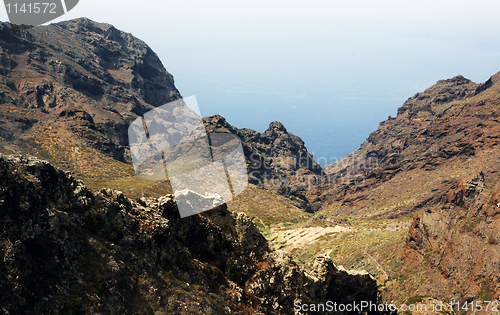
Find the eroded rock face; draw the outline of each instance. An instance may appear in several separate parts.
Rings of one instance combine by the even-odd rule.
[[[94,22],[84,17],[47,26],[41,26],[13,34],[9,23],[0,23],[0,104],[3,113],[1,117],[0,138],[10,142],[16,139],[32,137],[41,145],[57,141],[49,137],[47,130],[49,123],[51,131],[57,131],[58,136],[73,140],[77,144],[93,148],[120,161],[128,160],[128,142],[127,127],[135,118],[156,107],[180,98],[180,94],[175,87],[172,75],[166,71],[156,54],[142,41],[107,24]]]
[[[328,257],[320,257],[313,268],[297,265],[287,253],[271,251],[266,240],[246,215],[229,212],[225,205],[181,220],[172,195],[157,198],[128,199],[121,192],[105,189],[92,193],[79,180],[39,159],[16,156],[0,156],[0,243],[2,256],[0,262],[0,307],[3,312],[13,314],[101,313],[112,314],[139,314],[154,311],[158,314],[292,314],[294,300],[347,302],[357,300],[378,302],[376,281],[367,274],[355,274],[336,267]]]
[[[81,178],[99,178],[98,168],[104,163],[115,163],[109,157],[121,162],[131,162],[127,129],[131,122],[156,107],[181,98],[180,94],[175,87],[172,75],[166,71],[156,54],[142,41],[110,25],[81,18],[13,33],[8,23],[0,24],[0,138],[7,145],[0,147],[0,152],[21,152],[21,147],[32,154],[46,158],[78,174],[82,174]],[[220,115],[205,119],[208,132],[232,132],[242,138],[252,182],[267,186],[290,198],[297,207],[311,212],[319,207],[310,207],[309,191],[306,186],[310,176],[321,174],[321,167],[316,163],[300,138],[288,132],[281,122],[273,122],[263,134],[247,129],[237,129],[231,126]]]
[[[456,167],[460,167],[462,176],[468,177],[477,172],[479,164],[485,172],[486,181],[495,181],[500,169],[497,162],[500,126],[498,117],[500,104],[498,97],[500,90],[500,72],[481,84],[475,83],[461,76],[439,81],[424,91],[408,99],[399,109],[396,117],[391,117],[379,124],[379,128],[370,134],[366,141],[354,152],[348,155],[341,161],[324,167],[325,172],[333,176],[346,179],[341,184],[320,192],[319,199],[326,203],[335,203],[344,214],[390,218],[420,210],[430,205],[436,205],[443,194],[450,190],[454,183],[450,176]],[[370,205],[384,199],[382,210]]]
[[[439,206],[430,207],[423,213],[415,217],[408,234],[404,251],[403,258],[405,269],[409,272],[422,266],[429,266],[422,274],[422,278],[427,277],[431,279],[429,285],[423,284],[419,289],[421,294],[433,296],[443,300],[452,298],[458,301],[490,298],[498,299],[500,294],[499,277],[500,252],[498,248],[500,217],[499,188],[497,183],[488,188],[485,184],[484,174],[480,171],[476,176],[467,181],[460,183],[445,196]]]
[[[220,115],[203,118],[207,132],[230,133],[237,135],[242,141],[250,182],[259,187],[271,190],[290,199],[298,208],[311,212],[318,210],[320,205],[312,202],[316,198],[315,189],[323,173],[322,168],[308,151],[303,140],[297,136],[288,132],[283,124],[279,122],[272,122],[263,134],[247,128],[239,129],[231,125]]]
[[[336,266],[329,257],[318,257],[311,270],[307,270],[293,261],[289,254],[283,251],[276,251],[269,255],[269,266],[258,271],[252,278],[247,288],[247,292],[259,296],[269,296],[265,302],[269,307],[282,313],[289,313],[294,307],[293,302],[297,300],[306,301],[328,301],[328,296],[335,296],[335,302],[344,304],[353,301],[377,300],[375,279],[367,273],[350,272]],[[306,298],[304,295],[304,288],[309,292]]]
[[[247,159],[249,171],[256,171],[254,176],[258,178],[269,177],[276,174],[289,175],[288,173],[301,169],[309,171],[314,174],[321,174],[321,168],[308,151],[303,140],[291,133],[290,134],[281,122],[272,122],[264,133],[260,133],[250,129],[239,129],[231,125],[221,116],[216,115],[203,119],[208,132],[223,132],[235,134],[242,140],[245,154]]]

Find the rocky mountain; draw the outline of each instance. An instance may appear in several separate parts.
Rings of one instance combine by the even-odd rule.
[[[220,115],[204,118],[206,132],[234,133],[242,140],[251,186],[228,206],[180,220],[167,183],[141,180],[134,176],[128,145],[127,126],[138,117],[160,105],[181,98],[170,75],[147,44],[107,24],[79,19],[13,33],[9,24],[0,23],[0,153],[25,152],[48,160],[61,170],[35,158],[0,157],[0,205],[3,263],[0,268],[1,305],[5,313],[30,313],[33,308],[41,313],[114,313],[217,314],[292,313],[293,302],[300,297],[304,301],[378,299],[376,286],[380,286],[384,301],[471,301],[499,299],[497,225],[500,125],[500,72],[480,85],[460,76],[441,81],[406,101],[396,115],[381,123],[356,152],[322,169],[307,150],[303,141],[276,121],[263,133],[233,127]],[[269,244],[254,226],[255,221],[271,240],[279,238],[280,243]],[[271,250],[270,246],[289,248],[293,255]],[[359,275],[336,266],[335,262],[358,270]],[[366,269],[377,277],[377,282],[359,270]],[[227,208],[245,211],[249,217],[231,212]],[[308,261],[309,268],[295,261]]]
[[[411,276],[406,279],[403,287],[414,287],[417,281],[425,283],[419,286],[421,293],[443,300],[470,301],[477,299],[485,301],[499,300],[500,296],[499,274],[500,252],[498,246],[500,234],[500,191],[498,182],[489,186],[485,184],[485,176],[483,172],[479,172],[476,176],[465,181],[454,183],[453,187],[440,201],[437,205],[427,208],[425,212],[415,217],[412,223],[407,237],[403,256],[404,268]]]
[[[16,33],[12,32],[10,24],[0,23],[0,101],[2,105],[0,131],[0,137],[7,148],[19,142],[32,140],[43,150],[51,152],[54,145],[61,150],[70,149],[79,145],[92,148],[125,163],[127,159],[127,129],[131,121],[154,107],[181,97],[174,85],[173,78],[165,69],[155,53],[142,41],[107,24],[96,23],[85,18],[34,28]]]
[[[42,160],[17,156],[0,156],[0,246],[1,250],[0,271],[0,308],[4,314],[229,314],[293,314],[294,303],[299,300],[305,303],[333,301],[343,303],[358,301],[380,302],[375,280],[368,273],[352,272],[336,266],[328,257],[319,256],[312,268],[297,264],[286,252],[269,250],[269,244],[246,215],[229,212],[225,206],[180,220],[172,195],[155,198],[129,199],[120,192],[106,189],[93,193],[80,180]]]
[[[244,129],[239,130],[231,126],[221,117],[217,116],[206,119],[207,130],[237,134],[243,141],[247,157],[250,178],[256,183],[266,183],[268,188],[295,201],[296,206],[314,212],[324,218],[353,217],[368,218],[394,218],[420,211],[438,202],[453,186],[456,180],[467,178],[482,169],[487,182],[496,182],[500,168],[497,162],[500,157],[498,150],[500,126],[498,122],[500,82],[500,72],[483,83],[477,84],[461,76],[439,81],[431,87],[407,100],[399,109],[396,117],[390,117],[379,126],[357,150],[340,161],[321,169],[307,152],[300,139],[286,133],[286,129],[279,123],[274,123],[262,134]],[[256,174],[266,174],[264,178],[251,176],[254,169]],[[266,135],[279,134],[277,138],[266,139]]]
[[[357,250],[353,245],[350,261],[362,261],[357,266],[376,265],[369,270],[379,273],[384,299],[388,301],[420,301],[428,297],[444,301],[472,302],[499,299],[497,227],[498,192],[500,165],[500,122],[500,72],[478,85],[460,75],[440,82],[408,99],[398,111],[397,116],[380,123],[379,128],[370,135],[360,148],[337,163],[329,165],[323,169],[330,181],[330,186],[323,187],[317,196],[322,208],[315,215],[316,223],[345,218],[354,224],[360,242],[370,242],[372,249]],[[322,245],[331,248],[342,248],[351,242],[345,238]],[[398,234],[398,227],[409,225],[409,232]],[[342,257],[345,261],[349,253],[343,253]]]
[[[101,181],[123,181],[131,178],[134,174],[131,162],[127,129],[133,120],[154,108],[180,98],[180,94],[175,87],[172,75],[167,72],[154,52],[142,41],[109,25],[83,18],[13,33],[9,23],[0,23],[0,150],[5,153],[24,152],[47,159],[59,166],[72,171],[96,189]],[[252,183],[270,188],[290,199],[295,206],[307,211],[311,211],[307,190],[300,185],[283,185],[284,181],[295,182],[321,172],[321,167],[316,163],[300,138],[288,132],[280,122],[274,122],[263,134],[247,129],[238,129],[231,126],[219,115],[205,119],[207,132],[230,132],[238,135],[243,141]],[[147,194],[160,195],[156,191],[169,192],[168,184],[151,184],[141,184]],[[131,186],[130,180],[123,186]]]
[[[311,199],[316,196],[310,193],[310,183],[322,174],[322,168],[314,159],[312,155],[306,149],[304,141],[295,135],[288,132],[283,124],[279,122],[272,122],[263,134],[247,128],[239,129],[230,125],[220,114],[203,119],[207,132],[230,133],[237,135],[242,142],[249,176],[249,182],[261,188],[273,191],[291,200],[296,207],[311,212],[315,211],[319,207],[311,207]]]
[[[168,184],[146,184],[133,176],[129,150],[127,129],[130,123],[150,110],[181,97],[168,73],[152,50],[143,42],[111,26],[86,19],[76,20],[14,32],[6,22],[0,26],[0,151],[29,153],[48,159],[65,170],[61,170],[42,160],[18,156],[0,156],[0,236],[3,259],[0,265],[0,307],[5,314],[80,314],[89,313],[124,314],[292,314],[295,301],[308,303],[332,300],[341,303],[356,301],[381,302],[376,282],[367,272],[349,271],[335,265],[329,257],[320,255],[312,266],[297,264],[288,253],[273,250],[248,216],[228,211],[226,206],[180,220],[173,196],[168,194]],[[274,176],[294,182],[297,178],[321,173],[321,169],[308,152],[300,138],[289,133],[281,123],[275,122],[263,133],[231,127],[220,115],[204,119],[207,132],[229,132],[238,135],[242,140],[252,182],[258,187],[272,189],[291,201],[273,200],[281,208],[311,210],[306,189],[283,190],[288,185],[268,183]],[[129,195],[155,195],[159,198],[128,198],[121,192],[105,188],[107,184],[126,188]],[[251,196],[262,195],[253,188]],[[77,177],[92,185],[90,189]]]
[[[496,74],[484,83],[477,84],[461,76],[439,81],[427,90],[408,99],[398,111],[397,118],[390,117],[380,125],[356,151],[337,163],[326,166],[324,171],[330,176],[333,187],[326,188],[319,199],[328,204],[322,207],[336,209],[336,213],[347,215],[390,218],[421,210],[437,202],[453,186],[455,181],[472,175],[479,171],[484,171],[486,183],[495,182],[498,178],[499,166],[498,162],[499,154],[498,150],[500,126],[498,119],[499,111],[500,74]]]

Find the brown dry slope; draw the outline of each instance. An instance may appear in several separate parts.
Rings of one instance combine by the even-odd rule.
[[[129,34],[118,30],[109,24],[99,23],[83,18],[13,33],[8,23],[0,23],[0,150],[4,152],[17,152],[21,150],[48,159],[63,167],[91,180],[114,179],[132,175],[132,168],[124,163],[129,160],[127,128],[134,119],[155,107],[181,97],[173,83],[173,77],[165,69],[156,55],[145,43]]]
[[[331,215],[390,218],[421,210],[427,205],[435,204],[453,185],[456,180],[469,176],[480,170],[484,171],[487,183],[496,182],[500,168],[498,144],[500,143],[500,124],[498,118],[500,114],[500,74],[496,74],[483,84],[477,84],[460,76],[447,80],[442,80],[423,92],[408,99],[398,111],[398,116],[382,122],[377,130],[372,133],[359,149],[339,162],[325,167],[325,172],[331,175],[332,182],[341,183],[340,179],[349,177],[356,178],[359,186],[352,181],[348,184],[334,185],[323,190],[319,199],[325,212]]]
[[[483,84],[477,84],[461,76],[439,81],[428,89],[408,99],[398,111],[398,116],[381,123],[378,129],[369,136],[359,149],[341,161],[325,168],[331,184],[320,187],[317,201],[322,207],[310,220],[309,224],[325,225],[332,221],[340,222],[343,217],[355,228],[353,233],[335,235],[313,246],[304,246],[298,254],[308,259],[316,253],[332,249],[331,256],[337,263],[345,263],[354,268],[365,268],[380,276],[378,270],[383,269],[387,275],[382,283],[385,300],[401,303],[410,298],[417,300],[426,295],[443,300],[473,301],[499,298],[498,273],[497,216],[500,163],[500,74],[496,74]],[[397,222],[401,228],[412,222],[409,233],[391,232],[385,228],[377,229],[369,226],[393,226]],[[483,175],[471,181],[479,171]]]
[[[408,294],[410,290],[419,289],[420,295],[427,295],[444,300],[452,299],[463,302],[470,301],[500,300],[500,287],[499,283],[500,251],[499,243],[500,239],[500,183],[486,185],[484,174],[480,171],[476,176],[468,180],[457,183],[454,188],[445,196],[439,204],[427,208],[425,212],[415,217],[407,237],[403,257],[405,278],[397,290],[390,291],[393,296]]]

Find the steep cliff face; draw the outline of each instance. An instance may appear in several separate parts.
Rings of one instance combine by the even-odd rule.
[[[322,204],[315,216],[323,222],[345,218],[359,226],[364,225],[373,228],[381,221],[387,227],[396,225],[410,226],[409,232],[391,238],[381,231],[373,233],[357,227],[357,234],[368,243],[376,239],[369,255],[383,261],[380,265],[387,271],[382,287],[384,299],[390,301],[422,300],[426,296],[446,302],[453,300],[464,302],[498,299],[497,272],[499,264],[497,237],[498,190],[500,170],[500,122],[500,72],[481,84],[477,84],[461,76],[439,81],[428,89],[408,99],[398,111],[397,117],[390,117],[379,126],[358,149],[341,161],[324,168],[332,184],[321,189],[316,200]],[[364,251],[352,246],[352,258],[363,255]],[[328,246],[342,248],[343,239]],[[342,259],[347,260],[348,254],[344,252]],[[392,242],[392,246],[382,247]]]
[[[437,205],[427,208],[425,212],[415,217],[408,234],[404,250],[403,260],[406,271],[419,270],[413,277],[409,277],[405,286],[410,287],[417,281],[424,282],[419,288],[421,295],[429,295],[443,299],[454,299],[458,301],[488,300],[499,299],[500,291],[499,278],[500,252],[498,248],[500,237],[500,194],[498,182],[489,187],[485,183],[484,173],[480,172],[473,178],[467,181],[456,183],[451,191],[443,197],[441,202]],[[421,271],[421,265],[426,267]]]
[[[345,157],[342,161],[325,167],[325,172],[337,180],[336,187],[326,189],[320,199],[338,208],[340,212],[350,215],[360,215],[378,217],[393,217],[421,209],[427,204],[436,203],[452,186],[453,178],[463,178],[471,175],[479,169],[486,173],[486,181],[495,180],[500,169],[497,164],[500,126],[498,119],[500,106],[500,74],[496,74],[483,84],[476,84],[461,76],[439,81],[427,90],[408,99],[398,111],[397,117],[382,122],[377,130],[373,132],[357,151]],[[382,206],[372,206],[382,200]]]
[[[291,172],[302,169],[318,175],[321,171],[321,168],[310,153],[306,149],[304,141],[297,136],[288,132],[284,125],[279,122],[272,122],[264,133],[260,133],[250,129],[239,129],[232,126],[221,116],[217,115],[203,119],[206,125],[207,132],[226,132],[236,134],[242,141],[249,165],[249,169],[255,171],[255,176],[259,178],[271,177],[278,174],[287,175],[287,172]]]
[[[317,197],[310,192],[316,180],[321,177],[322,168],[308,151],[303,140],[293,134],[288,132],[283,124],[279,122],[272,122],[267,130],[263,133],[248,129],[239,129],[232,126],[221,116],[217,115],[203,119],[208,133],[218,132],[235,134],[241,139],[246,159],[250,183],[262,188],[272,190],[290,199],[298,208],[308,211],[316,211],[319,207],[312,204],[312,198]]]
[[[53,146],[70,149],[79,145],[92,148],[122,162],[128,159],[127,129],[130,122],[152,108],[180,98],[180,94],[175,87],[172,75],[167,72],[154,52],[142,41],[107,24],[97,23],[85,18],[73,20],[13,33],[8,23],[0,23],[0,104],[2,111],[0,118],[0,138],[6,147],[12,149],[21,142],[30,140],[42,149],[51,152]]]
[[[82,182],[42,160],[17,156],[0,156],[0,242],[2,258],[0,262],[0,309],[11,314],[81,314],[85,313],[136,314],[150,313],[163,314],[293,314],[294,300],[345,303],[356,301],[378,301],[376,281],[366,273],[352,272],[337,268],[328,257],[319,257],[312,268],[296,264],[287,253],[271,251],[266,240],[246,215],[229,212],[225,206],[180,220],[172,197],[130,200],[117,191],[107,189],[94,193],[88,190]]]
[[[83,18],[13,33],[8,22],[0,25],[0,151],[7,153],[23,151],[47,159],[93,183],[104,180],[122,180],[133,175],[129,150],[128,131],[129,124],[147,111],[181,97],[174,85],[173,76],[167,72],[154,52],[142,41],[109,25]],[[300,138],[288,132],[280,122],[274,122],[263,134],[247,129],[238,129],[231,126],[219,115],[205,119],[208,132],[233,132],[242,138],[252,183],[273,189],[290,199],[298,207],[309,212],[318,208],[310,206],[308,191],[300,181],[307,182],[310,176],[321,173],[321,167],[316,163]],[[103,176],[102,165],[108,166]]]

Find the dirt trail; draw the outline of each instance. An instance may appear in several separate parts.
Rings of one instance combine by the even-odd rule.
[[[273,231],[273,234],[276,235],[274,241],[275,247],[287,250],[291,250],[294,248],[299,248],[305,245],[311,244],[317,241],[318,238],[324,235],[329,234],[343,232],[348,232],[352,230],[352,228],[341,226],[336,226],[332,227],[315,227],[292,229],[278,229]]]
[[[367,252],[367,248],[365,246],[365,249],[363,255],[365,259],[367,259],[371,260],[378,270],[382,272],[383,276],[381,281],[386,280],[390,277],[388,275],[386,272],[376,259]],[[378,278],[377,280],[379,280]]]

